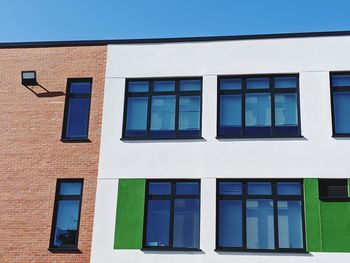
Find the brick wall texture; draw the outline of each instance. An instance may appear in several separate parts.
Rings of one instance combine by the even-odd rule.
[[[75,46],[73,47],[57,47],[0,49],[0,262],[89,262],[90,257],[99,151],[106,55],[106,46]],[[79,246],[80,253],[53,253],[48,251],[54,203],[56,183],[58,178],[84,178],[84,185],[80,227]],[[90,143],[65,143],[60,141],[61,138],[67,78],[88,77],[93,78],[89,133]],[[44,88],[34,87],[32,91],[21,85],[21,74],[22,70],[36,70],[38,82]],[[44,94],[37,96],[34,92]],[[50,93],[45,93],[46,88]]]

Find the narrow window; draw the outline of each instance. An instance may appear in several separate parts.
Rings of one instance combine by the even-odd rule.
[[[328,201],[340,201],[344,200],[345,201],[349,200],[348,185],[348,180],[346,179],[320,179],[318,180],[319,188],[319,197],[321,200]]]
[[[202,81],[198,78],[192,79],[162,79],[140,80],[127,80],[126,89],[125,110],[123,138],[128,139],[132,138],[139,139],[186,138],[197,138],[201,136],[201,107]]]
[[[218,196],[217,203],[217,249],[241,251],[305,251],[304,238],[303,205],[302,186],[300,181],[278,181],[226,180],[218,180],[217,187]]]
[[[81,206],[83,185],[83,179],[59,179],[57,182],[53,217],[51,234],[50,243],[50,249],[57,250],[76,250],[78,247],[78,238]]]
[[[68,79],[67,86],[67,92],[66,97],[64,119],[62,135],[62,140],[88,140],[88,128],[89,124],[90,104],[91,99],[92,79],[86,78],[88,79]]]
[[[332,106],[333,128],[333,136],[350,136],[350,73],[331,73],[331,88]]]
[[[200,190],[200,184],[198,180],[173,180],[169,181],[163,180],[148,180],[147,185],[145,219],[145,223],[144,248],[155,249],[199,249],[199,234],[200,202],[199,198]]]
[[[298,100],[298,75],[264,75],[260,76],[223,76],[218,78],[218,137],[225,138],[254,137],[292,137],[301,135]]]

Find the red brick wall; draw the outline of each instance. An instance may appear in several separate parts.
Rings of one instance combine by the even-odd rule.
[[[90,257],[99,151],[106,55],[106,46],[77,47],[63,47],[0,49],[0,262],[88,262]],[[93,81],[89,133],[90,143],[64,143],[60,141],[62,129],[65,96],[39,97],[21,85],[21,79],[20,74],[22,70],[36,70],[39,84],[51,92],[61,92],[66,93],[67,78],[82,77],[92,77]],[[57,178],[84,178],[83,197],[79,241],[78,246],[81,252],[73,254],[61,253],[53,253],[48,251]],[[34,92],[41,93],[45,91],[39,87],[35,87]]]

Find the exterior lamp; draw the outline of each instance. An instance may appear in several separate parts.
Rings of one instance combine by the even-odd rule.
[[[21,73],[22,85],[28,86],[32,86],[37,85],[36,75],[36,71],[22,71]]]

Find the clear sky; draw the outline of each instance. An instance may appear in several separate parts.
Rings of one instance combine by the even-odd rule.
[[[172,37],[235,35],[300,32],[350,30],[350,0],[0,0],[0,42],[35,41],[68,40],[99,39],[148,38]]]

